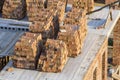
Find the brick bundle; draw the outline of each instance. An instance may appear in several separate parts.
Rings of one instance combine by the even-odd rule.
[[[62,31],[58,33],[58,39],[64,41],[66,43],[69,55],[68,53],[68,57],[69,56],[75,57],[76,56],[80,53],[80,48],[81,46],[79,40],[80,42],[79,37],[79,35],[77,27],[74,31],[74,29],[69,29],[72,27],[76,27],[78,26],[70,25],[63,25],[65,26],[61,26],[65,28],[60,30]],[[74,46],[74,47],[73,48],[73,46]]]
[[[43,39],[50,38],[54,38],[58,35],[56,35],[59,29],[58,28],[59,24],[58,20],[59,22],[58,18],[59,19],[57,15],[57,10],[58,12],[57,6],[59,2],[58,0],[48,0],[47,2],[41,1],[29,1],[25,2],[27,3],[27,12],[29,13],[27,13],[29,20],[30,21],[34,22],[30,25],[29,30],[32,32],[34,32],[41,33],[43,36],[44,34]]]
[[[48,9],[50,6],[52,9],[56,9],[57,11],[57,15],[60,23],[63,21],[65,12],[66,5],[66,1],[64,0],[59,0],[61,1],[55,0],[48,0],[48,7],[47,5]]]
[[[73,3],[73,8],[82,9],[86,9],[88,13],[89,12],[92,11],[94,8],[94,0],[74,0]]]
[[[2,17],[5,18],[19,19],[21,19],[25,16],[26,12],[26,4],[25,0],[5,0],[3,7],[2,13]]]
[[[2,8],[5,0],[1,0],[0,3],[0,12],[2,12]]]
[[[37,60],[39,59],[40,53],[40,52],[42,48],[39,48],[42,46],[41,39],[41,34],[38,34],[26,32],[15,45],[15,50],[14,48],[15,52],[15,53],[13,57],[13,63],[15,67],[21,68],[32,69],[36,69],[37,65]]]
[[[77,56],[81,51],[81,49],[83,45],[84,40],[87,32],[87,27],[86,23],[87,25],[86,15],[86,11],[84,10],[80,10],[78,11],[77,9],[73,9],[72,11],[68,13],[64,22],[64,25],[60,27],[60,32],[58,34],[58,39],[65,41],[66,45],[67,43],[68,53],[69,53],[68,56],[72,56],[73,57]]]
[[[39,20],[41,17],[41,20],[44,19],[44,15],[42,13],[41,15],[42,11],[40,11],[44,8],[44,4],[43,0],[26,0],[27,8],[27,14],[29,21],[33,22],[34,21],[39,21]],[[41,16],[43,15],[43,17]],[[40,16],[40,18],[38,17]]]
[[[119,19],[114,29],[113,38],[114,41],[113,46],[113,64],[116,65],[120,65],[120,19]]]
[[[33,32],[41,32],[45,31],[49,29],[52,21],[53,19],[53,17],[51,13],[50,12],[49,14],[50,10],[43,10],[43,12],[42,10],[40,14],[39,12],[39,16],[34,17],[33,22],[33,23],[34,24],[30,25],[29,30]],[[35,18],[36,18],[36,19],[35,20]]]
[[[67,60],[67,56],[68,52],[66,46],[66,45],[63,41],[57,40],[48,39],[41,54],[38,64],[38,69],[42,71],[49,72],[58,72],[62,71],[62,68],[63,70],[65,63],[66,65]]]
[[[81,42],[82,44],[87,33],[87,21],[86,14],[86,10],[82,9],[78,10],[77,8],[73,8],[71,12],[68,12],[68,13],[64,22],[64,24],[68,24],[77,25],[80,27],[79,30],[81,37],[82,42],[81,40]]]

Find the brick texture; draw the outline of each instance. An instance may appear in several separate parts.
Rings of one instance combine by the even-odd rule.
[[[84,79],[82,80],[107,80],[107,45],[108,39],[106,39],[101,48],[97,54],[94,60],[88,70],[86,74],[85,75]]]
[[[25,16],[26,12],[26,4],[25,0],[5,0],[3,7],[2,13],[2,17],[5,18],[19,19],[21,19]]]
[[[116,65],[120,65],[120,19],[119,19],[114,29],[114,33],[113,40],[114,40],[113,47],[113,64]]]

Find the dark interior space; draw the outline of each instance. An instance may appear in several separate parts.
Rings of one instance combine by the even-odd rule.
[[[93,0],[97,3],[105,3],[105,0]]]

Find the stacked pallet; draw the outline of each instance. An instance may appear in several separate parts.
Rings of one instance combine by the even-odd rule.
[[[21,19],[25,16],[26,12],[26,4],[25,0],[5,0],[3,7],[2,13],[2,17],[5,18],[19,19]]]
[[[119,19],[114,29],[114,31],[113,36],[114,34],[113,39],[114,40],[113,47],[113,64],[116,65],[120,65],[120,19]]]
[[[84,40],[87,32],[87,27],[86,23],[87,25],[86,15],[86,11],[84,10],[80,10],[78,11],[77,9],[73,9],[72,11],[68,13],[64,22],[65,25],[60,27],[60,32],[58,34],[58,39],[61,40],[65,41],[66,45],[67,43],[68,53],[69,53],[68,56],[70,56],[74,57],[78,55],[81,51],[81,49],[83,45]]]
[[[73,4],[73,8],[82,9],[86,9],[88,13],[89,12],[92,11],[94,8],[94,0],[74,0]]]
[[[2,8],[5,0],[1,0],[0,3],[0,12],[2,12]]]
[[[20,39],[16,44],[15,47],[15,55],[13,57],[13,63],[15,67],[21,68],[32,69],[36,69],[37,65],[37,60],[39,59],[40,53],[41,49],[40,51],[41,47],[40,49],[41,45],[41,42],[40,44],[41,40],[41,34],[38,34],[26,32]]]
[[[44,49],[42,53],[41,54],[38,64],[38,69],[42,71],[49,72],[61,72],[64,67],[65,63],[66,65],[67,60],[67,56],[68,52],[67,51],[66,44],[63,42],[59,40],[56,40],[48,39],[44,47]]]

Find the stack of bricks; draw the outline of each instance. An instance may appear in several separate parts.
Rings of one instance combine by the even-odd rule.
[[[53,19],[53,17],[51,11],[53,10],[46,9],[48,10],[44,9],[42,10],[38,10],[42,12],[38,13],[38,16],[37,13],[35,15],[37,16],[32,17],[34,18],[28,19],[33,22],[33,23],[34,24],[30,25],[29,30],[33,32],[42,32],[48,30],[50,27],[50,25]],[[30,18],[30,17],[29,16],[29,18]]]
[[[33,32],[41,33],[43,36],[44,34],[43,39],[50,38],[54,38],[54,33],[56,33],[56,31],[54,31],[55,29],[54,27],[58,25],[57,21],[58,21],[56,17],[53,17],[57,15],[56,14],[57,10],[54,8],[58,5],[55,5],[56,3],[53,4],[53,0],[50,4],[50,0],[48,3],[47,1],[47,7],[45,4],[46,2],[44,0],[42,1],[29,1],[29,0],[25,3],[27,3],[27,13],[29,21],[33,22],[34,23],[30,25],[29,29],[32,33]]]
[[[15,67],[29,69],[36,69],[37,67],[37,62],[39,58],[40,54],[40,52],[42,48],[39,47],[42,47],[41,34],[38,34],[26,32],[20,39],[16,44],[15,47],[15,53],[13,57],[13,64]]]
[[[65,63],[66,65],[68,52],[66,46],[66,45],[63,41],[57,40],[48,39],[41,54],[38,64],[38,68],[40,71],[49,72],[61,72],[64,67]]]
[[[57,35],[55,34],[57,34],[59,30],[59,26],[63,21],[66,7],[66,0],[58,0],[60,1],[56,0],[48,0],[48,5],[47,6],[50,10],[50,8],[54,10],[55,13],[53,19],[52,24],[53,24],[55,25],[51,25],[54,29],[54,34],[56,35],[54,35],[56,39]],[[56,20],[56,21],[55,22],[55,20]]]
[[[75,8],[73,8],[71,12],[70,11],[66,17],[64,25],[65,24],[78,25],[80,27],[79,30],[80,42],[82,46],[83,44],[83,42],[86,36],[87,32],[87,23],[86,10],[82,9],[79,10]]]
[[[116,65],[120,65],[120,19],[119,19],[114,29],[113,38],[114,41],[113,46],[113,64]]]
[[[5,0],[3,7],[2,13],[2,17],[5,18],[19,19],[22,19],[26,14],[26,4],[25,0]]]
[[[1,0],[0,3],[0,12],[2,12],[2,8],[5,0]]]
[[[80,10],[78,11],[77,9],[73,9],[72,11],[68,13],[64,22],[64,26],[61,26],[60,28],[60,32],[58,34],[58,39],[61,40],[65,41],[66,45],[67,43],[68,53],[69,53],[68,56],[75,57],[81,52],[81,49],[83,45],[83,43],[87,33],[87,24],[86,26],[87,22],[86,15],[86,11],[84,10]]]
[[[58,39],[64,41],[66,44],[67,45],[67,50],[68,50],[68,56],[73,57],[77,56],[80,53],[80,47],[82,46],[80,44],[79,32],[78,32],[78,28],[77,28],[78,26],[75,25],[64,25],[64,26],[62,26],[62,28],[60,29],[60,32],[58,33]],[[76,27],[76,29],[72,29]],[[72,27],[74,27],[72,28]],[[74,46],[74,47],[73,47]]]
[[[73,3],[73,8],[82,9],[86,9],[88,13],[89,12],[92,11],[94,8],[94,0],[74,0]]]
[[[38,17],[42,15],[39,13],[43,12],[41,11],[44,7],[44,4],[43,0],[40,1],[36,0],[26,0],[27,8],[27,14],[29,21],[33,22],[34,21],[39,21],[40,18]],[[43,19],[43,18],[42,17],[42,19]]]

